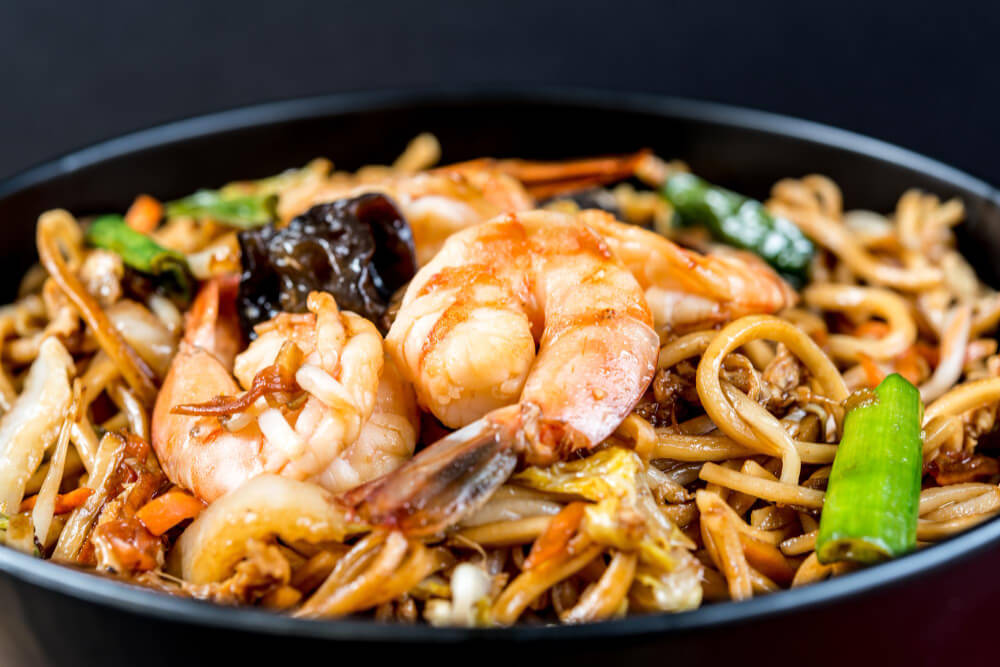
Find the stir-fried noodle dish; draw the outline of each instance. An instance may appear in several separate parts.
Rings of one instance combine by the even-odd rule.
[[[36,224],[39,264],[25,274],[16,300],[0,310],[0,539],[8,548],[167,593],[315,618],[346,616],[466,626],[589,622],[635,614],[682,611],[802,586],[906,554],[965,530],[1000,511],[1000,467],[990,442],[1000,401],[1000,358],[993,332],[1000,318],[1000,296],[981,282],[956,248],[953,230],[964,218],[963,203],[914,190],[902,193],[894,211],[850,210],[835,182],[819,174],[781,180],[762,202],[731,192],[649,152],[547,163],[485,158],[441,167],[435,137],[421,134],[392,165],[342,172],[323,159],[263,180],[236,182],[165,203],[141,193],[127,210],[77,219],[64,209],[45,212]]]

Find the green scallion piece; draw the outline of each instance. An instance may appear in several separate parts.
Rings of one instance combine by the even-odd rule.
[[[846,560],[867,564],[899,556],[915,548],[922,469],[921,423],[923,408],[917,388],[897,373],[883,380],[869,397],[863,397],[846,413],[843,437],[838,449],[829,479],[816,544],[816,553],[821,564]]]
[[[662,194],[670,202],[683,225],[694,225],[706,227],[717,241],[757,254],[793,284],[798,285],[806,280],[815,249],[813,244],[791,221],[773,215],[759,202],[728,190],[713,185],[690,173],[678,173],[668,179],[663,186]]]
[[[185,258],[181,253],[162,247],[149,236],[129,227],[122,216],[111,214],[98,217],[90,225],[86,232],[86,240],[91,245],[114,252],[120,256],[126,266],[137,271],[161,279],[164,287],[178,295],[185,301],[191,297],[192,282],[190,272]]]
[[[165,204],[167,217],[189,216],[197,218],[208,218],[221,224],[244,229],[262,226],[277,220],[276,210],[278,197],[275,193],[249,194],[235,194],[229,190],[199,190],[191,195]]]

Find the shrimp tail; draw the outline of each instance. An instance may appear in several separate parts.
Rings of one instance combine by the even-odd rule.
[[[446,173],[465,173],[494,170],[516,179],[535,200],[543,200],[566,193],[578,191],[622,181],[635,175],[638,167],[653,154],[648,148],[633,153],[562,161],[537,161],[518,159],[500,159],[482,158],[441,167],[438,171]]]
[[[454,525],[483,505],[514,471],[522,447],[518,406],[512,406],[513,410],[501,409],[454,432],[429,446],[395,471],[342,495],[340,501],[353,509],[354,519],[368,524],[390,527],[416,537],[437,534]]]

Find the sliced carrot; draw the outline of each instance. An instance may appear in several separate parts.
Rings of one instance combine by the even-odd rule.
[[[874,388],[879,385],[882,380],[884,375],[875,362],[868,356],[864,354],[859,354],[859,360],[866,376],[866,381],[869,388]]]
[[[555,515],[544,532],[536,539],[528,556],[524,563],[524,569],[529,570],[554,557],[565,550],[570,540],[574,535],[583,520],[586,504],[582,502],[572,502]]]
[[[58,515],[70,512],[83,505],[93,492],[93,488],[81,487],[65,494],[60,494],[56,496],[54,514]],[[33,510],[36,504],[38,496],[34,495],[24,499],[21,504],[19,510],[21,513]]]
[[[203,502],[186,492],[173,490],[149,501],[135,515],[149,532],[156,536],[160,536],[184,520],[196,518],[205,507]]]
[[[857,326],[854,332],[855,336],[863,338],[874,338],[876,339],[884,337],[889,331],[889,327],[885,322],[878,320],[867,320]]]
[[[141,194],[134,201],[125,215],[125,221],[131,228],[143,233],[148,233],[154,230],[163,216],[163,206],[159,201],[149,195]]]
[[[777,583],[782,584],[789,584],[794,578],[795,570],[784,555],[773,545],[761,541],[740,532],[739,537],[747,562],[757,570]]]
[[[911,346],[896,358],[895,367],[897,372],[914,385],[918,385],[924,378],[923,368],[920,364],[922,357],[915,346]]]

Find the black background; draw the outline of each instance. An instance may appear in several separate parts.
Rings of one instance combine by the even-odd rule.
[[[994,128],[999,98],[996,71],[1000,2],[711,2],[689,3],[636,1],[548,3],[537,0],[474,2],[365,0],[347,3],[291,0],[206,2],[0,2],[0,177],[79,146],[153,124],[248,103],[336,91],[407,86],[507,83],[566,84],[673,94],[747,105],[830,123],[905,145],[1000,184],[1000,134]]]

